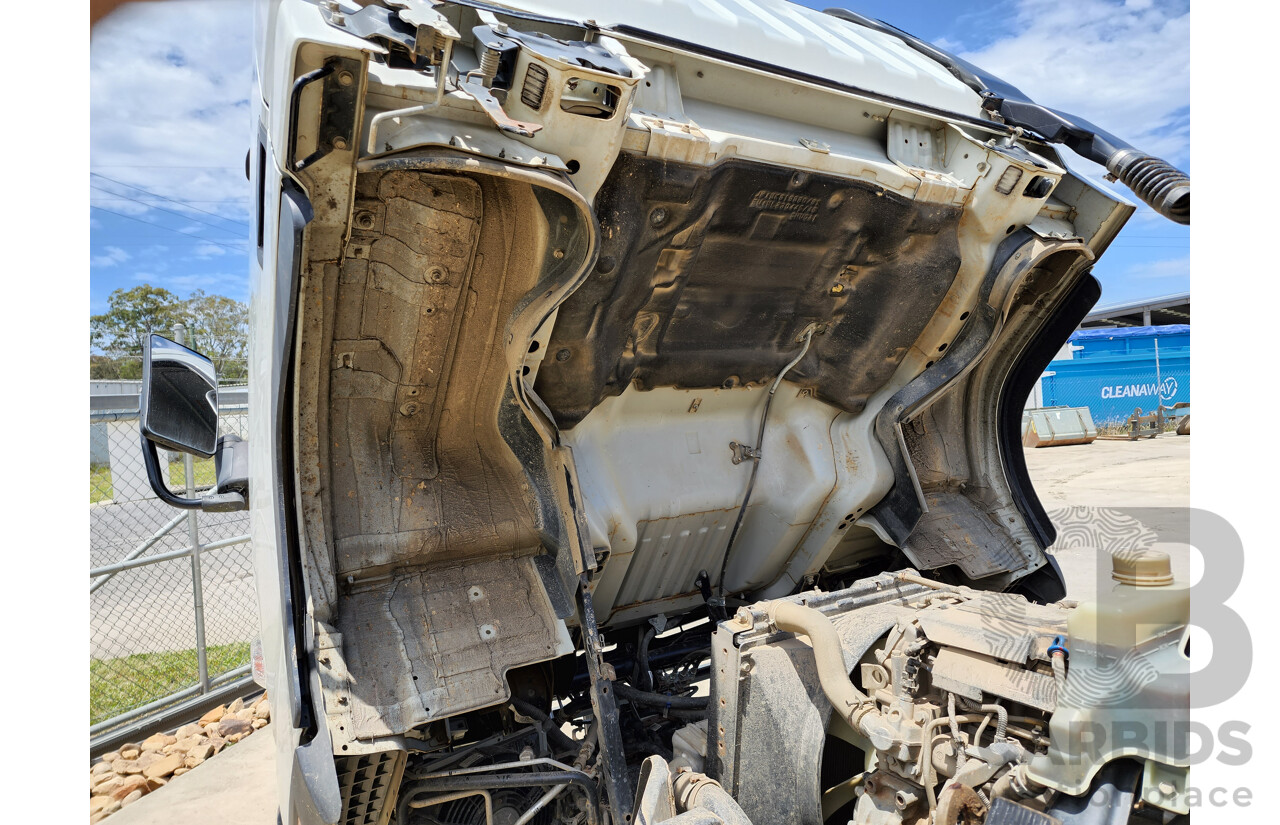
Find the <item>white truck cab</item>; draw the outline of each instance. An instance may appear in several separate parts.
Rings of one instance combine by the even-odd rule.
[[[1049,547],[1055,532],[1028,479],[1018,436],[1028,389],[1100,294],[1090,269],[1135,209],[1066,168],[1061,146],[1103,165],[1164,216],[1190,222],[1187,176],[1081,120],[1037,105],[1007,83],[887,25],[843,11],[822,13],[783,2],[272,0],[257,6],[257,142],[248,159],[256,203],[249,440],[229,447],[219,498],[177,505],[251,508],[265,676],[274,704],[281,817],[284,823],[772,822],[816,823],[1099,822],[1126,804],[1137,818],[1186,814],[1185,797],[1146,791],[1186,778],[1186,743],[1154,742],[1123,751],[1084,738],[1071,724],[1187,714],[1185,602],[1150,583],[1133,649],[1168,677],[1155,686],[1111,677],[1116,649],[1080,630]],[[143,435],[169,448],[217,449],[199,426],[183,441],[160,409]],[[1115,797],[1100,813],[1081,806],[1103,790]],[[160,342],[156,364],[182,361]]]

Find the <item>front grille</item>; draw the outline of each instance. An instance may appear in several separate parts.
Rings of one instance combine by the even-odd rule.
[[[345,825],[386,825],[391,816],[395,791],[399,783],[404,762],[404,751],[394,750],[371,754],[334,757],[343,801],[343,818],[339,821]]]

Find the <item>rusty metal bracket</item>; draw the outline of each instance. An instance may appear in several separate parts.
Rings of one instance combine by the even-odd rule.
[[[735,466],[746,461],[759,461],[762,457],[761,451],[757,448],[742,444],[736,441],[731,441],[729,446],[733,454],[731,461]]]
[[[460,89],[477,101],[496,126],[502,131],[525,137],[531,137],[542,128],[540,124],[518,121],[508,116],[503,109],[501,104],[488,88],[484,87],[481,83],[468,78],[459,83]]]

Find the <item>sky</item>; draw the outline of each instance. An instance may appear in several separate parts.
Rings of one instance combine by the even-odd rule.
[[[90,53],[90,313],[103,312],[111,291],[144,283],[165,287],[183,297],[196,289],[249,300],[248,185],[244,175],[245,155],[254,135],[249,102],[253,87],[252,4],[247,0],[172,0],[127,5],[100,22],[92,34]],[[939,45],[1023,89],[1034,101],[1078,115],[1190,173],[1190,4],[1149,0],[925,0],[921,2],[866,0],[810,0],[802,4],[822,9],[840,4]],[[1093,271],[1104,284],[1101,304],[1186,291],[1190,285],[1190,233],[1139,204],[1140,208]],[[1105,187],[1104,170],[1063,150],[1074,171]],[[1136,202],[1121,186],[1116,191]]]

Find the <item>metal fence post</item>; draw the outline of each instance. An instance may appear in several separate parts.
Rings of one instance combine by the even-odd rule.
[[[187,515],[190,546],[198,674],[200,693],[207,693],[209,689],[208,658],[206,643],[201,564],[201,549],[197,511],[191,509]],[[193,455],[184,452],[183,459],[186,493],[187,498],[194,498],[196,494]],[[180,323],[174,326],[174,340],[180,344],[185,344],[185,326]]]

